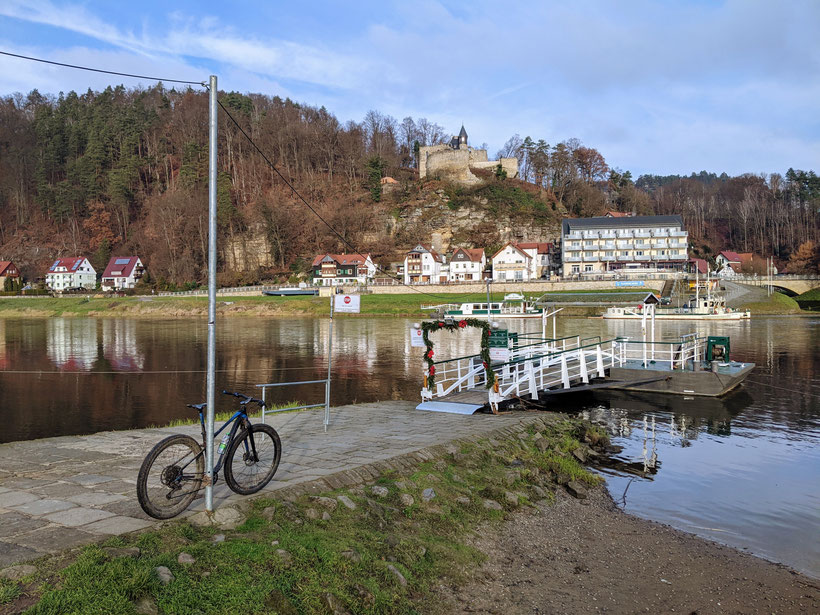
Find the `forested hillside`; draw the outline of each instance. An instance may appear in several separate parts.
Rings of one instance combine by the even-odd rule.
[[[809,241],[817,245],[820,181],[814,172],[789,170],[782,175],[727,177],[704,172],[690,177],[641,177],[635,182],[628,171],[612,170],[600,153],[572,139],[551,146],[542,140],[511,138],[500,153],[518,157],[523,181],[487,174],[485,187],[470,190],[417,180],[414,157],[418,146],[444,142],[451,136],[444,128],[423,118],[399,121],[371,110],[361,122],[342,123],[328,111],[269,96],[222,93],[220,101],[289,180],[346,241],[387,261],[441,224],[449,225],[460,216],[465,222],[449,232],[454,242],[488,245],[516,237],[551,239],[560,217],[598,215],[608,210],[683,214],[698,254],[725,248],[775,254],[783,261]],[[207,216],[207,94],[193,90],[179,91],[158,86],[148,89],[109,88],[102,92],[45,96],[37,92],[0,98],[0,259],[14,259],[28,279],[40,278],[54,257],[86,254],[99,271],[111,254],[139,254],[147,263],[155,284],[170,287],[205,279]],[[239,283],[280,276],[301,269],[315,252],[346,249],[343,242],[316,219],[256,152],[224,114],[219,115],[219,226],[223,283]],[[378,180],[388,174],[400,183],[383,195]]]

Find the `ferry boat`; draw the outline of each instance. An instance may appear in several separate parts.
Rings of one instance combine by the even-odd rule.
[[[544,309],[535,306],[520,293],[510,293],[505,295],[503,300],[499,302],[490,302],[489,317],[496,319],[541,319],[544,314]],[[487,302],[469,302],[457,304],[422,305],[421,310],[425,312],[432,312],[443,318],[469,318],[488,319]]]
[[[295,287],[283,287],[275,290],[262,291],[262,294],[266,296],[315,296],[319,294],[319,288]]]
[[[654,318],[662,320],[741,320],[750,319],[751,315],[748,310],[737,310],[726,306],[724,298],[716,297],[692,299],[681,307],[674,307],[656,306]],[[602,317],[608,319],[640,320],[644,318],[645,304],[640,304],[635,307],[622,307],[614,306],[607,308]]]

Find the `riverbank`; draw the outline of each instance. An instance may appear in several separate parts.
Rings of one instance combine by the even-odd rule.
[[[474,432],[456,442],[430,447],[276,490],[263,498],[222,501],[214,524],[201,513],[141,532],[113,537],[99,543],[0,571],[0,613],[223,613],[241,607],[249,612],[322,613],[588,612],[600,606],[609,612],[668,611],[815,612],[820,604],[817,583],[787,569],[619,512],[600,486],[600,478],[583,468],[579,460],[601,459],[608,444],[602,431],[581,420],[554,413],[520,413],[495,417],[445,417],[434,422],[448,421]]]
[[[92,296],[88,297],[67,296],[63,297],[26,297],[0,298],[0,318],[74,317],[181,318],[206,318],[208,306],[207,296],[156,297],[149,296],[115,297]],[[219,316],[244,317],[298,316],[329,317],[329,298],[311,296],[273,297],[257,296],[218,297],[217,312]],[[422,292],[403,294],[363,294],[360,316],[379,316],[424,317],[428,315],[421,310],[421,305],[462,302],[486,302],[486,294],[476,293],[431,296]],[[567,291],[550,293],[549,301],[558,305],[580,301],[590,302],[631,301],[637,297],[634,290],[603,290],[591,294],[585,291]],[[565,305],[563,314],[573,316],[599,315],[604,309],[598,306]],[[504,293],[492,293],[492,301],[502,301]]]

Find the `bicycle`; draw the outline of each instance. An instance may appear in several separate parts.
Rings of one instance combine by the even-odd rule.
[[[186,405],[198,411],[202,434],[202,445],[189,435],[178,434],[167,437],[154,446],[142,463],[137,480],[137,495],[139,503],[146,514],[157,519],[169,519],[183,512],[195,498],[205,482],[205,423],[203,412],[207,403]],[[213,470],[213,484],[217,483],[218,473],[224,464],[224,477],[229,489],[244,496],[256,493],[268,484],[277,470],[281,456],[281,443],[278,433],[267,424],[251,424],[245,409],[248,403],[255,403],[264,409],[266,402],[240,393],[221,391],[225,394],[240,398],[240,409],[227,420],[214,435],[217,436],[231,426],[230,430],[224,434],[214,452],[218,459]]]

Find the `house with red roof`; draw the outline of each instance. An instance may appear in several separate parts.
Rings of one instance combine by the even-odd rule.
[[[453,253],[450,259],[448,278],[450,282],[475,281],[481,281],[486,267],[486,256],[484,250],[480,248],[471,249],[467,248],[457,248]]]
[[[103,291],[121,290],[134,288],[139,279],[143,276],[145,269],[139,257],[135,256],[116,256],[111,258],[102,276],[101,287]]]
[[[547,242],[527,242],[515,244],[518,248],[526,253],[531,257],[530,266],[530,279],[535,280],[548,277],[556,265],[554,255],[554,244]]]
[[[446,258],[429,245],[425,244],[418,244],[413,249],[406,253],[404,261],[404,284],[431,283],[440,283],[448,281],[448,273],[446,269]]]
[[[492,277],[493,281],[503,282],[512,281],[529,281],[532,277],[531,273],[532,265],[532,256],[513,242],[509,242],[491,257],[492,268]]]
[[[4,288],[5,283],[7,279],[20,280],[20,275],[19,268],[11,261],[0,261],[0,291]]]
[[[356,284],[366,284],[372,281],[375,276],[377,268],[370,254],[335,254],[327,253],[318,255],[314,259],[312,264],[313,284],[319,286],[345,285]]]
[[[50,267],[46,275],[46,287],[58,292],[82,288],[93,290],[96,286],[96,272],[86,257],[80,256],[78,257],[59,258]]]
[[[690,269],[691,273],[697,273],[701,275],[708,275],[709,271],[708,263],[705,259],[695,258],[689,258]]]

